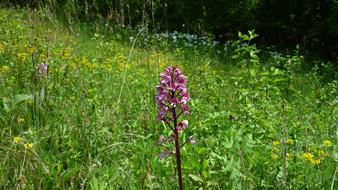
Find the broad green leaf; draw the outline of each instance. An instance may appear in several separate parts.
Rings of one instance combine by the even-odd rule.
[[[205,169],[208,167],[208,161],[207,160],[203,160],[202,166],[204,170]]]
[[[202,177],[201,179],[199,176],[193,174],[189,174],[190,179],[191,178],[195,181],[203,183]]]
[[[275,68],[273,75],[283,75],[284,73],[282,70],[276,69]]]
[[[223,142],[221,143],[224,147],[229,149],[233,147],[233,143],[234,143],[233,137],[231,137],[229,142]]]
[[[22,94],[18,94],[14,96],[13,101],[14,99],[14,104],[20,103],[20,102],[28,100],[33,98],[33,95]]]
[[[207,185],[208,187],[213,186],[218,186],[219,185],[217,181],[213,180],[209,181],[208,180]]]
[[[248,35],[245,34],[241,36],[243,40],[249,40],[250,39]]]
[[[198,154],[203,154],[205,152],[206,148],[202,147],[203,148],[198,148],[197,151]]]
[[[200,168],[200,164],[198,160],[194,158],[192,158],[188,161],[191,163],[192,167],[199,170]]]

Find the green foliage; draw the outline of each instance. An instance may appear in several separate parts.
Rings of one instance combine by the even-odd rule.
[[[239,39],[233,42],[228,54],[220,60],[214,53],[214,47],[193,44],[185,46],[183,41],[172,43],[166,38],[154,39],[145,29],[135,32],[129,29],[123,32],[110,34],[101,24],[97,29],[88,29],[86,25],[71,25],[65,28],[54,18],[40,12],[34,13],[29,10],[0,9],[0,189],[174,189],[177,185],[173,159],[160,160],[158,156],[160,149],[156,144],[159,134],[167,133],[156,120],[155,89],[160,73],[167,65],[178,64],[188,77],[188,87],[191,94],[191,113],[186,138],[193,133],[198,142],[195,146],[185,146],[182,150],[183,175],[186,189],[272,189],[277,187],[281,189],[336,189],[337,183],[337,80],[324,81],[318,68],[309,72],[301,71],[305,62],[297,50],[283,55],[275,52],[267,59],[261,59],[256,46],[252,41],[257,35],[252,31],[247,34],[239,33]],[[48,76],[38,74],[37,65],[43,62],[49,63]],[[231,64],[224,64],[224,59],[231,60]],[[335,73],[328,66],[327,71]],[[128,35],[133,35],[130,43]]]

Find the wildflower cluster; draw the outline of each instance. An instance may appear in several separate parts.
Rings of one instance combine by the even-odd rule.
[[[183,114],[190,114],[189,109],[187,103],[190,99],[186,86],[187,79],[182,73],[176,66],[165,68],[164,72],[160,74],[161,79],[157,88],[157,92],[156,101],[159,111],[157,115],[157,119],[164,122],[171,129],[173,133],[168,138],[163,136],[160,137],[159,144],[161,144],[164,142],[175,142],[175,148],[173,153],[176,157],[177,165],[177,171],[179,182],[179,190],[183,189],[182,169],[181,167],[180,150],[187,142],[196,143],[192,136],[188,138],[188,140],[181,145],[179,139],[179,134],[189,127],[187,119],[178,123],[178,118]],[[161,160],[162,159],[167,156],[169,156],[171,152],[166,148],[159,156]]]
[[[325,146],[323,147],[328,147],[332,146],[332,142],[329,140],[324,140],[323,145]]]
[[[158,144],[160,145],[164,142],[174,142],[176,137],[180,133],[182,133],[185,129],[189,127],[188,119],[177,123],[177,119],[183,114],[190,114],[189,109],[190,109],[187,105],[187,103],[190,99],[186,86],[187,79],[175,65],[174,67],[167,67],[161,75],[161,79],[159,84],[157,87],[157,92],[156,101],[159,111],[157,115],[157,119],[165,122],[167,126],[171,129],[173,133],[168,137],[161,136]],[[158,156],[162,159],[167,156],[170,155],[170,151],[166,150]],[[193,139],[192,135],[183,145],[190,141],[194,145],[197,142]],[[171,126],[171,122],[174,122],[174,126]],[[178,134],[175,134],[177,130]]]
[[[272,141],[272,148],[271,157],[273,160],[277,160],[281,155],[282,151],[282,145],[285,146],[287,151],[293,151],[288,147],[294,144],[294,140],[289,138],[288,138],[283,141],[277,140]],[[286,152],[286,154],[285,155],[287,160],[290,160],[294,158],[294,153],[292,152]]]
[[[22,63],[26,62],[27,59],[29,55],[26,53],[17,53],[18,60]]]
[[[323,144],[320,148],[316,148],[310,147],[308,151],[308,152],[303,153],[303,156],[305,160],[313,165],[317,165],[321,163],[321,161],[325,160],[325,158],[330,156],[328,152],[328,151],[332,145],[332,142],[329,140],[325,140],[324,139]]]
[[[152,43],[169,45],[176,48],[177,47],[183,47],[188,48],[195,47],[204,48],[202,47],[209,48],[213,48],[217,46],[220,42],[207,37],[208,36],[200,36],[193,34],[186,33],[182,33],[175,31],[171,33],[166,32],[162,33],[151,34],[144,32],[140,33],[141,42],[143,45],[147,45]],[[130,37],[129,40],[132,44],[135,39],[135,37]]]
[[[142,64],[146,66],[150,66],[152,67],[156,65],[160,67],[160,68],[164,68],[165,66],[169,64],[170,61],[168,57],[163,53],[159,51],[152,51],[143,59]]]
[[[157,93],[156,100],[159,111],[157,117],[158,119],[166,122],[173,121],[175,114],[178,118],[182,113],[189,114],[189,108],[186,103],[190,100],[189,95],[186,88],[186,78],[178,68],[175,66],[173,67],[167,67],[161,75],[160,83],[157,87]],[[182,121],[179,125],[182,129],[187,126],[186,120],[183,124]],[[178,109],[181,112],[177,113]]]
[[[24,148],[28,150],[32,150],[34,145],[35,144],[27,141],[27,140],[20,137],[14,137],[13,140],[15,144],[21,144]]]
[[[323,160],[323,158],[321,158],[323,157],[316,159],[312,153],[308,152],[304,153],[303,154],[303,155],[305,159],[306,160],[311,163],[311,164],[316,165],[320,164],[321,160]]]

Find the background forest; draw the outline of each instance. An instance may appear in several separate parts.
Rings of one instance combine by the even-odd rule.
[[[107,22],[131,27],[146,26],[153,31],[162,31],[189,33],[205,35],[210,35],[215,38],[222,41],[237,38],[237,31],[246,31],[254,29],[260,36],[259,41],[265,45],[277,45],[281,47],[294,48],[298,43],[306,55],[317,56],[333,59],[337,57],[338,25],[338,3],[334,0],[223,0],[141,0],[19,0],[7,1],[5,0],[5,4],[13,6],[28,7],[35,8],[41,6],[47,6],[58,14],[67,18],[71,17],[82,21],[105,20]]]

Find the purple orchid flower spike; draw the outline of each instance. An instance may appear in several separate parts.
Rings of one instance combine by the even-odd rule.
[[[175,148],[172,155],[176,156],[177,169],[179,190],[183,190],[182,165],[181,167],[180,149],[187,143],[183,143],[181,147],[180,145],[179,134],[184,132],[183,131],[190,126],[188,126],[188,120],[178,121],[179,117],[185,114],[190,114],[189,110],[191,110],[187,104],[190,100],[190,96],[186,87],[187,79],[183,74],[180,69],[176,66],[171,67],[169,66],[160,74],[160,78],[159,84],[156,89],[157,89],[156,102],[158,110],[157,119],[164,122],[172,131],[171,135],[167,138],[160,136],[160,142],[169,142],[167,143],[175,142]],[[159,155],[160,159],[170,155],[167,149]],[[195,141],[191,139],[188,140],[194,144]]]
[[[179,111],[178,113],[176,112],[176,116],[180,116],[182,114],[189,114],[189,108],[187,105],[187,103],[190,99],[186,86],[186,82],[187,82],[186,78],[178,68],[176,66],[172,67],[167,67],[161,75],[161,79],[159,84],[157,87],[157,93],[156,100],[157,106],[159,110],[157,117],[160,120],[167,122],[170,120],[173,121],[173,107],[176,111]],[[175,108],[179,108],[178,110]]]

